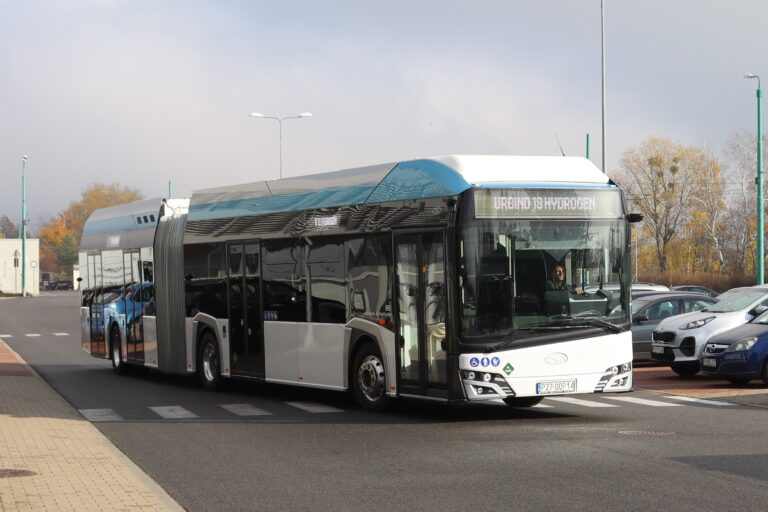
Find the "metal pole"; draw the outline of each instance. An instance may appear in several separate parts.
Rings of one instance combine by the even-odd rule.
[[[282,122],[284,118],[278,118],[279,126],[279,151],[280,179],[282,179]]]
[[[172,192],[172,180],[169,180],[168,185],[168,197],[169,199],[173,197]]]
[[[586,158],[589,159],[590,157],[590,135],[588,132],[586,135]]]
[[[757,222],[758,226],[757,241],[758,262],[757,273],[757,284],[764,284],[764,215],[763,192],[763,153],[762,130],[762,117],[761,96],[762,98],[761,86],[759,77],[758,76],[757,103],[757,199]]]
[[[605,76],[605,44],[604,21],[604,1],[601,0],[601,68],[602,72],[601,76],[602,96],[602,169],[605,174],[607,169],[606,158],[606,117]]]
[[[28,157],[25,154],[22,159],[22,210],[21,214],[22,218],[22,263],[21,261],[22,268],[21,277],[22,297],[26,297],[26,223],[27,225],[26,216],[26,197],[25,174],[25,168]]]

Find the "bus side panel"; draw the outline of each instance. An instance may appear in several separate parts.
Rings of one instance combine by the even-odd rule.
[[[345,347],[345,324],[324,324],[302,323],[297,325],[298,357],[298,381],[307,384],[344,389],[345,355],[348,351]]]
[[[265,380],[269,381],[293,383],[298,382],[297,323],[293,322],[264,321]]]
[[[158,353],[157,330],[157,317],[153,316],[143,315],[144,355],[144,362],[145,366],[156,368],[158,367]]]
[[[84,351],[89,354],[91,353],[90,310],[88,307],[81,307],[80,310],[81,338],[81,346]]]

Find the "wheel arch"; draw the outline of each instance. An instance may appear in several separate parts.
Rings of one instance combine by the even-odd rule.
[[[346,359],[345,388],[351,389],[351,381],[355,356],[358,350],[366,343],[370,342],[377,346],[379,351],[382,356],[385,374],[385,378],[388,396],[397,396],[397,383],[395,333],[374,322],[354,317],[347,325],[348,338]]]

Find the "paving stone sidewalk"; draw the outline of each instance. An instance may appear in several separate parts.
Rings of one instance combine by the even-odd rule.
[[[183,510],[168,494],[110,442],[99,430],[86,420],[65,400],[56,392],[0,338],[0,511],[138,511],[178,511]]]

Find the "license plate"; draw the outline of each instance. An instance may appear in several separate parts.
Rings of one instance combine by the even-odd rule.
[[[704,358],[702,361],[703,366],[708,367],[716,367],[717,365],[716,360],[714,359],[708,358]]]
[[[663,354],[664,352],[664,347],[660,346],[652,346],[652,353],[659,354]]]
[[[537,383],[536,388],[537,395],[538,394],[572,393],[576,391],[576,380],[551,381]]]

